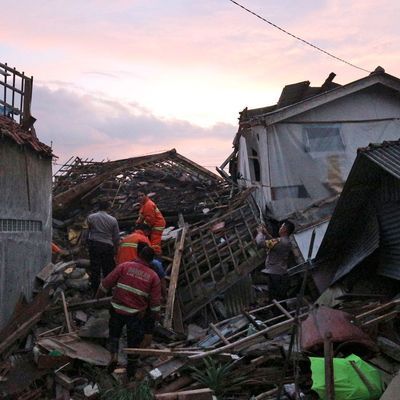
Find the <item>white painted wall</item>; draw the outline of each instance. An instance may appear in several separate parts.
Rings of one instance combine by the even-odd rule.
[[[280,123],[268,127],[260,126],[253,127],[250,132],[252,145],[257,142],[258,148],[256,149],[260,156],[261,182],[252,182],[248,161],[249,151],[244,137],[240,138],[239,159],[239,170],[244,177],[246,186],[252,185],[258,187],[254,196],[262,209],[267,206],[270,214],[277,219],[282,219],[296,210],[302,210],[316,201],[324,199],[340,192],[355,159],[357,148],[366,146],[370,143],[377,143],[387,140],[396,140],[400,138],[400,101],[391,91],[383,88],[369,88],[362,92],[351,95],[302,114]],[[304,129],[308,126],[335,126],[339,128],[344,148],[340,150],[316,152],[306,152]],[[299,187],[305,188],[307,197],[302,198],[290,196],[277,200],[275,192],[283,190],[274,188]],[[385,118],[399,118],[393,120],[375,121]]]

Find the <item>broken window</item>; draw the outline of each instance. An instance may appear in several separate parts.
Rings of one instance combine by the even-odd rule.
[[[257,151],[256,150],[252,148],[251,151],[252,156],[249,156],[250,172],[252,181],[259,182],[261,181],[260,164]]]
[[[310,126],[304,128],[304,134],[305,150],[308,152],[320,152],[343,151],[344,149],[344,144],[340,134],[340,128],[332,126]]]
[[[310,197],[304,185],[295,185],[291,186],[273,187],[271,189],[272,196],[272,200],[279,200],[287,198],[306,198]]]

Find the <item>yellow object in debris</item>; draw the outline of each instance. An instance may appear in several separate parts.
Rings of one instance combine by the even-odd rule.
[[[272,249],[279,243],[279,239],[269,239],[271,240],[266,240],[265,242],[267,249],[271,250]]]
[[[81,234],[81,230],[78,230],[70,228],[68,231],[68,239],[71,244],[72,245],[76,245],[78,242]]]

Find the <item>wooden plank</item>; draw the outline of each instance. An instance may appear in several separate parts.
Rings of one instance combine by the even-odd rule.
[[[73,331],[71,325],[69,314],[66,302],[64,291],[61,291],[61,295],[62,299],[63,307],[64,312],[67,326],[68,332],[68,333],[72,333]]]
[[[106,298],[98,299],[94,299],[81,302],[73,303],[72,303],[68,305],[68,309],[71,311],[76,310],[83,310],[89,308],[95,308],[99,307],[100,308],[105,307],[110,303],[111,299],[111,297],[104,297]],[[49,313],[58,312],[59,312],[63,310],[63,306],[58,306],[50,308],[47,312]]]
[[[176,247],[174,257],[170,278],[165,315],[164,320],[164,326],[169,329],[172,329],[173,315],[175,299],[176,292],[178,281],[181,261],[185,242],[186,235],[188,227],[185,225],[182,229],[178,246]]]
[[[1,354],[11,346],[14,342],[23,337],[24,337],[31,327],[37,323],[41,318],[43,312],[42,311],[34,315],[20,326],[20,327],[16,329],[14,333],[8,337],[2,342],[0,344],[0,354]]]
[[[286,316],[290,319],[291,317],[292,319],[292,315],[280,304],[277,300],[273,299],[272,301],[275,306]]]
[[[208,388],[203,389],[199,389],[176,392],[173,392],[161,394],[156,394],[155,397],[156,400],[192,400],[212,400],[214,392]]]
[[[216,326],[212,323],[210,323],[210,327],[217,335],[226,345],[229,345],[230,343],[227,339]]]
[[[195,350],[186,350],[182,349],[182,350],[159,349],[132,348],[123,348],[124,352],[128,354],[135,354],[145,356],[163,356],[184,357],[188,357],[186,356],[202,353],[201,349],[197,351]]]

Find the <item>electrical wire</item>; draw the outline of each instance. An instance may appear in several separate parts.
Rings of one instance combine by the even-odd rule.
[[[365,72],[370,73],[371,71],[358,66],[339,57],[311,43],[304,39],[293,34],[277,25],[256,13],[242,5],[234,0],[227,0],[239,7],[251,14],[255,16],[265,22],[284,33],[321,52],[329,56],[330,57],[335,59],[357,69]]]

